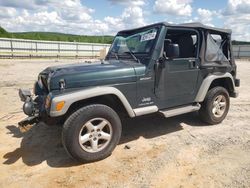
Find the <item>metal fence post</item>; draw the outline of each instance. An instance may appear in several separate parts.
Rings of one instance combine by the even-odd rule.
[[[37,42],[36,40],[35,45],[36,56],[38,56],[38,55]]]
[[[78,56],[78,43],[76,43],[76,59]]]
[[[12,58],[14,57],[13,50],[13,46],[12,39],[10,39],[11,52]]]
[[[238,54],[238,58],[240,58],[240,50],[241,46],[239,46]]]
[[[94,48],[93,44],[91,44],[92,50],[92,60],[94,57]]]
[[[58,53],[57,58],[61,57],[60,56],[60,42],[58,42]]]
[[[32,46],[33,42],[30,42],[30,51],[29,49],[30,53],[30,59],[32,56],[33,48],[33,44]]]

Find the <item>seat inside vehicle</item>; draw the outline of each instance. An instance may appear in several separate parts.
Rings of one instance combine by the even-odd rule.
[[[168,30],[165,40],[164,50],[166,53],[167,54],[165,45],[168,45],[170,42],[179,45],[179,58],[192,58],[196,56],[197,46],[197,35],[194,31],[184,30],[179,30],[172,29]]]

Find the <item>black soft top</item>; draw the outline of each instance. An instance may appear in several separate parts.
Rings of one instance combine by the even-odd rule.
[[[224,33],[231,34],[232,32],[232,30],[230,29],[226,29],[213,27],[205,25],[199,22],[188,23],[178,24],[172,24],[165,22],[161,22],[153,24],[138,28],[127,30],[120,31],[119,33],[123,33],[130,32],[134,31],[138,29],[142,29],[150,27],[155,26],[163,25],[167,27],[177,27],[184,28],[182,27],[189,28],[193,28],[207,30],[212,31],[212,33]]]

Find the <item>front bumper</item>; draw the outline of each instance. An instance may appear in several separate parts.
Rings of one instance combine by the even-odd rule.
[[[37,98],[33,100],[32,97],[32,95],[30,91],[26,89],[19,89],[19,96],[21,100],[22,101],[24,102],[23,107],[23,111],[28,117],[19,122],[18,121],[19,128],[21,132],[25,132],[31,128],[34,124],[39,122],[40,118],[41,110],[39,107],[39,101]]]
[[[42,121],[48,125],[53,125],[57,124],[62,123],[63,117],[50,117],[49,112],[45,106],[46,106],[46,99],[48,99],[48,95],[46,94],[36,95],[36,97],[32,98],[32,95],[30,91],[26,89],[19,89],[19,93],[20,99],[24,102],[23,107],[23,111],[28,117],[24,119],[18,123],[20,131],[25,132],[31,128],[31,127],[37,123]]]

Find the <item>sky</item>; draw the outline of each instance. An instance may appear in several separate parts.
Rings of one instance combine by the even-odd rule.
[[[113,35],[120,30],[138,27],[149,24],[163,21],[171,23],[177,23],[200,22],[204,24],[217,27],[228,28],[233,30],[233,40],[250,41],[250,0],[0,0],[0,26],[11,32],[38,31],[44,31],[86,35]]]

